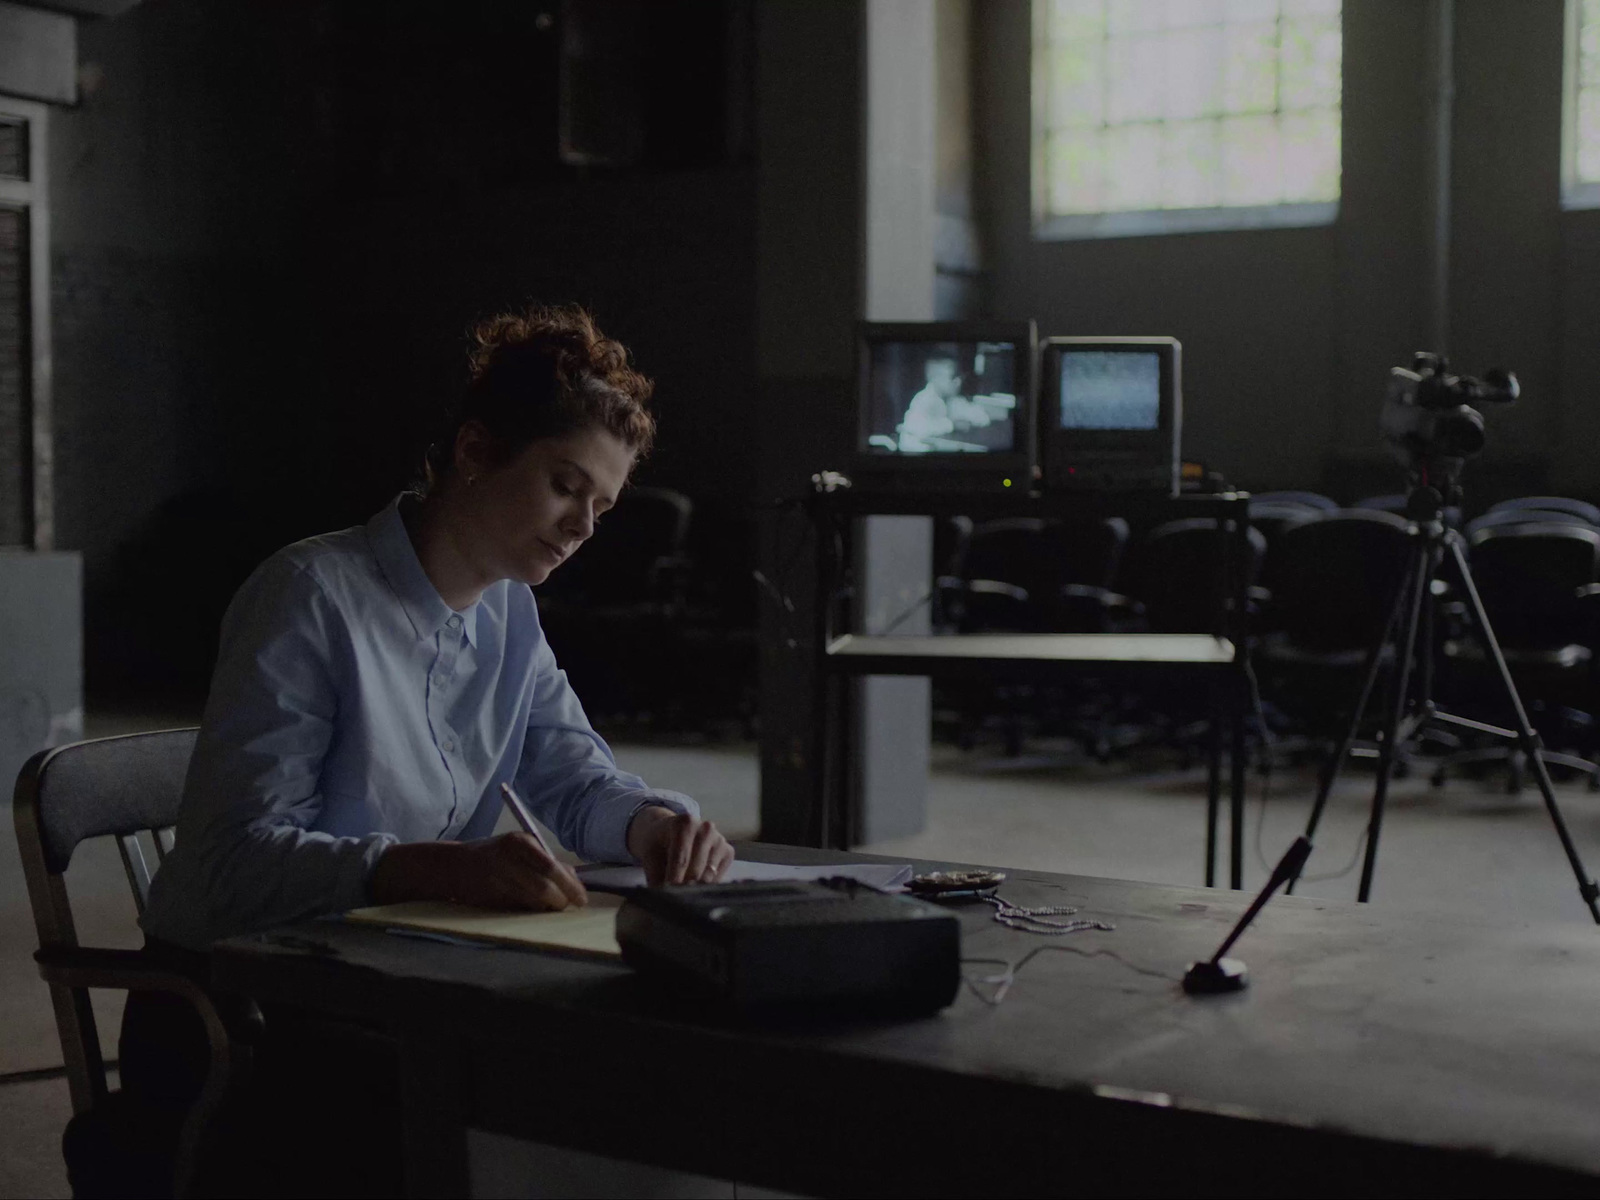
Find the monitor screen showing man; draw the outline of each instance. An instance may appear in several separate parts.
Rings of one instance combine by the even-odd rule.
[[[1134,353],[1097,350],[1068,351],[1061,354],[1059,376],[1060,429],[1067,430],[1154,430],[1158,427],[1161,405],[1161,365],[1159,353]]]
[[[1009,452],[1016,448],[1017,397],[1016,346],[1008,342],[930,342],[884,341],[870,346],[867,419],[862,449],[872,455],[958,455]]]

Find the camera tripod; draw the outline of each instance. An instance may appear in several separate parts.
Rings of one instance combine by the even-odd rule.
[[[1356,707],[1347,731],[1324,770],[1305,833],[1313,840],[1330,794],[1355,743],[1392,639],[1395,646],[1389,712],[1380,736],[1377,778],[1371,803],[1358,901],[1369,899],[1388,790],[1398,750],[1435,722],[1516,741],[1523,751],[1591,916],[1600,925],[1600,886],[1589,877],[1558,806],[1538,735],[1532,728],[1466,561],[1462,533],[1447,526],[1443,516],[1444,500],[1438,489],[1415,485],[1408,491],[1407,514],[1416,526],[1408,565],[1383,630],[1369,651]],[[1459,577],[1473,627],[1481,639],[1514,716],[1514,730],[1458,716],[1440,709],[1433,700],[1433,586],[1447,557]],[[1300,872],[1288,884],[1291,892]]]

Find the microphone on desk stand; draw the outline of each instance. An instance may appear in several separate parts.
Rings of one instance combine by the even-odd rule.
[[[1248,982],[1246,966],[1241,960],[1223,957],[1254,919],[1278,888],[1296,878],[1312,850],[1312,844],[1304,835],[1297,837],[1275,867],[1266,884],[1210,960],[1190,964],[1182,981],[1183,990],[1191,994],[1216,994],[1242,990]]]

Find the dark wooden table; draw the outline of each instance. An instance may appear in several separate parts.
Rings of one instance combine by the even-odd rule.
[[[1014,961],[1038,945],[1058,945],[1026,966],[998,1008],[967,992],[935,1018],[802,1028],[738,1027],[706,1018],[619,966],[531,952],[432,944],[332,920],[221,942],[214,963],[218,986],[379,1028],[397,1044],[405,1079],[407,1187],[415,1195],[466,1193],[469,1128],[805,1194],[1593,1195],[1600,1187],[1600,1035],[1593,1016],[1600,985],[1600,937],[1589,925],[1501,925],[1408,916],[1352,903],[1279,896],[1235,949],[1250,965],[1252,987],[1231,997],[1188,998],[1177,985],[1186,962],[1209,954],[1249,898],[1238,893],[1016,871],[1002,893],[1020,904],[1074,904],[1117,928],[1049,940],[999,927],[986,905],[963,909],[964,956]],[[779,861],[839,861],[838,853],[746,845],[744,856]]]

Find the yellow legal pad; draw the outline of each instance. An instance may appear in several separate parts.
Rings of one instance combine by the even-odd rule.
[[[556,912],[533,913],[487,910],[444,902],[412,902],[358,909],[346,913],[347,919],[393,928],[421,931],[475,940],[579,953],[613,959],[622,957],[615,933],[616,915],[623,897],[590,891],[587,906]]]

